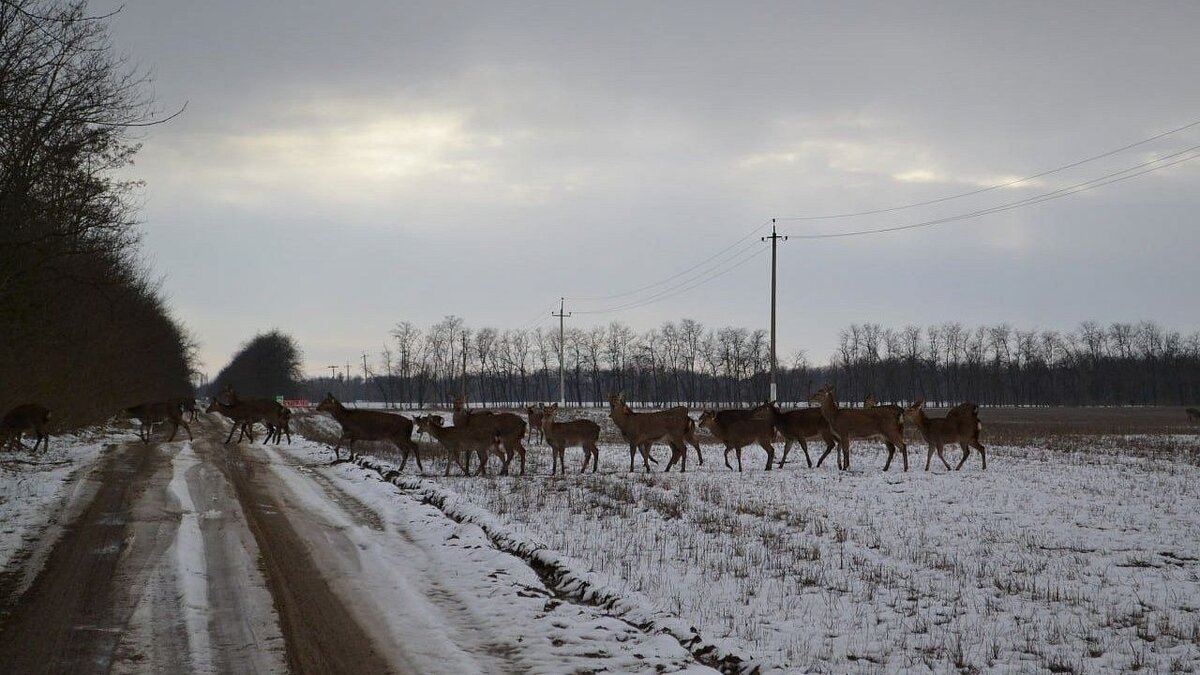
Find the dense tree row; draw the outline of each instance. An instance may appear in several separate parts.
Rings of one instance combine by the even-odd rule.
[[[257,335],[241,347],[228,364],[221,370],[208,389],[208,395],[216,394],[229,387],[245,398],[273,398],[277,396],[294,397],[301,391],[302,367],[302,353],[292,337],[277,331]]]
[[[184,331],[172,317],[157,286],[138,257],[130,191],[133,186],[114,177],[115,172],[129,163],[138,146],[128,130],[147,121],[153,111],[145,94],[145,79],[113,56],[104,19],[86,15],[85,3],[62,3],[33,0],[0,0],[0,345],[0,410],[23,401],[39,401],[52,409],[60,426],[81,424],[110,416],[114,410],[140,401],[189,394],[191,347]]]
[[[1185,336],[1149,322],[1103,326],[1088,321],[1071,332],[1020,330],[1005,324],[968,328],[956,323],[892,329],[873,324],[853,325],[840,333],[837,351],[825,365],[811,365],[802,351],[780,360],[780,399],[800,402],[825,382],[834,383],[844,400],[860,400],[872,391],[880,400],[910,400],[920,394],[933,402],[971,400],[990,405],[1037,405],[1190,404],[1200,400],[1200,334]],[[624,391],[629,399],[656,405],[672,402],[695,404],[762,400],[767,390],[769,344],[766,332],[733,327],[709,328],[686,318],[640,334],[621,323],[565,331],[566,400],[575,404],[603,404],[609,392]],[[367,377],[316,378],[306,382],[306,396],[316,397],[331,389],[348,399],[381,400],[406,405],[440,405],[462,390],[465,348],[466,390],[475,401],[507,403],[558,399],[558,331],[471,329],[453,315],[424,331],[408,322],[400,323]]]

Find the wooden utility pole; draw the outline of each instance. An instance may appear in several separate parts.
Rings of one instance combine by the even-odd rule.
[[[465,405],[467,394],[467,333],[464,329],[461,336],[462,342],[462,366],[460,390],[460,396],[463,400]]]
[[[556,317],[560,319],[560,369],[560,394],[559,407],[565,407],[565,346],[564,319],[571,316],[571,313],[565,313],[565,298],[560,297],[560,311],[556,314],[552,312],[552,316]]]
[[[778,235],[775,228],[775,219],[772,218],[772,235],[761,237],[762,241],[771,240],[771,298],[770,321],[770,362],[769,399],[772,403],[777,401],[777,392],[776,369],[777,365],[776,346],[776,290],[777,244],[779,240],[787,240],[786,236]]]

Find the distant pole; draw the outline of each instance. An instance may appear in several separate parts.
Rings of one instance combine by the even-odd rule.
[[[331,370],[331,379],[336,381],[337,377],[337,371],[340,366],[334,365],[330,365],[326,367]]]
[[[365,393],[368,375],[367,362],[367,353],[362,351],[362,357],[364,385],[364,395]]]
[[[462,340],[462,366],[460,392],[460,396],[463,400],[465,405],[467,393],[467,333],[464,329],[461,336]]]
[[[776,290],[777,244],[779,240],[787,240],[786,236],[777,235],[775,225],[776,219],[772,218],[772,235],[761,237],[762,241],[771,240],[771,298],[770,321],[770,386],[769,399],[772,403],[777,401],[777,392],[776,369],[777,365],[776,338]]]
[[[560,365],[559,369],[560,373],[560,394],[559,407],[565,407],[565,370],[564,366],[565,358],[565,344],[564,319],[571,316],[571,313],[565,313],[565,298],[560,297],[560,310],[557,314],[553,313],[551,315],[560,319]]]

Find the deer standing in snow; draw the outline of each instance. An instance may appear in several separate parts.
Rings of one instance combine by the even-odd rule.
[[[552,476],[559,466],[565,476],[565,448],[578,446],[584,451],[583,462],[580,473],[585,473],[590,459],[594,474],[597,470],[599,453],[597,444],[601,427],[593,421],[586,419],[577,419],[558,423],[555,419],[558,408],[557,403],[544,407],[541,422],[544,437],[552,450]]]
[[[35,435],[35,443],[30,453],[36,453],[39,443],[43,445],[43,452],[48,451],[48,435],[45,430],[50,418],[50,411],[42,405],[34,403],[18,405],[9,411],[0,422],[0,451],[7,446],[15,450],[24,449],[21,439],[25,432],[33,431]]]
[[[963,455],[955,470],[960,470],[970,454],[970,448],[974,447],[980,452],[982,467],[986,471],[986,450],[979,440],[982,426],[978,418],[978,406],[973,403],[964,403],[951,409],[944,418],[930,418],[924,413],[925,400],[919,397],[904,413],[914,421],[928,446],[927,462],[924,470],[929,471],[932,456],[935,451],[947,469],[951,468],[943,455],[943,447],[949,443],[958,443],[963,451]]]

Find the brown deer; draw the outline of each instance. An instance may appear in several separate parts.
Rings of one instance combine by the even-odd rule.
[[[14,450],[23,450],[22,436],[28,431],[33,431],[35,436],[35,443],[29,452],[36,453],[39,444],[43,444],[43,452],[48,451],[48,441],[49,437],[46,430],[51,415],[49,410],[40,404],[31,403],[16,406],[6,413],[0,423],[0,450],[9,447]]]
[[[527,430],[526,422],[518,414],[485,410],[472,410],[466,407],[466,400],[457,396],[454,400],[453,422],[455,426],[480,426],[491,431],[500,438],[504,452],[501,475],[508,475],[511,462],[515,456],[520,455],[520,474],[525,476],[526,460],[526,449],[522,442]]]
[[[194,439],[187,423],[183,421],[182,414],[178,403],[170,401],[143,403],[123,410],[124,415],[130,418],[137,419],[141,424],[138,434],[140,438],[145,444],[149,444],[149,438],[153,424],[170,421],[173,426],[168,442],[172,442],[180,426],[184,427],[188,434],[189,440]]]
[[[217,411],[235,422],[225,443],[230,443],[234,431],[240,429],[238,444],[245,436],[253,443],[253,424],[262,423],[267,430],[267,435],[263,442],[279,444],[285,432],[291,444],[289,425],[291,411],[272,399],[240,399],[232,389],[226,389],[222,394],[229,400],[228,404],[215,397],[206,410],[209,414]]]
[[[927,462],[924,470],[929,471],[932,456],[935,451],[948,471],[950,466],[943,456],[943,448],[946,444],[958,442],[963,451],[963,455],[955,470],[960,470],[969,456],[971,447],[975,448],[981,453],[982,467],[986,471],[986,452],[984,446],[978,441],[982,426],[978,418],[978,406],[973,403],[964,403],[950,410],[945,418],[929,418],[924,411],[925,402],[923,396],[906,409],[905,414],[914,421],[928,446]]]
[[[248,437],[251,443],[254,443],[253,432],[253,426],[257,420],[251,418],[251,412],[245,409],[238,409],[221,401],[218,397],[214,397],[204,411],[207,414],[219,413],[233,422],[225,444],[228,445],[232,440],[233,432],[241,430],[237,442],[240,443],[243,438]]]
[[[1189,422],[1195,423],[1196,422],[1200,422],[1200,409],[1192,408],[1187,408],[1186,412]]]
[[[177,404],[180,408],[182,413],[185,413],[189,422],[195,421],[199,411],[195,398],[191,397],[177,397],[168,400]]]
[[[808,450],[806,440],[818,436],[826,443],[825,456],[837,445],[837,440],[819,408],[796,409],[783,412],[774,406],[775,427],[786,443],[777,467],[783,468],[793,443],[798,442],[804,453],[809,469],[813,466]]]
[[[678,415],[677,409],[645,413],[634,413],[625,402],[621,394],[611,394],[610,399],[610,416],[629,445],[630,453],[630,472],[634,467],[634,452],[640,450],[646,471],[650,472],[650,447],[656,442],[665,442],[671,447],[672,455],[664,471],[668,471],[679,460],[681,473],[686,470],[686,451],[685,438],[695,423],[690,417]]]
[[[545,437],[542,425],[546,409],[544,404],[540,403],[536,406],[527,406],[526,410],[529,426],[529,432],[528,436],[531,440],[536,433],[538,442],[545,442]]]
[[[725,444],[725,465],[732,470],[728,457],[731,450],[736,451],[739,472],[742,471],[741,455],[743,447],[757,442],[767,453],[767,461],[766,470],[772,470],[774,462],[774,446],[775,430],[774,409],[768,404],[764,404],[751,409],[706,410],[702,412],[698,424],[701,428],[707,429],[712,435]]]
[[[403,415],[371,410],[349,410],[335,398],[332,393],[328,393],[317,406],[316,410],[329,413],[342,426],[342,434],[334,448],[335,461],[340,460],[340,446],[345,442],[351,461],[355,456],[352,445],[357,441],[387,441],[394,445],[401,454],[402,458],[399,470],[403,472],[411,452],[415,454],[418,471],[423,472],[419,446],[412,438],[414,423]]]
[[[599,453],[597,445],[601,427],[596,423],[587,419],[577,419],[565,422],[555,422],[555,416],[558,409],[557,403],[543,408],[541,420],[544,437],[552,450],[552,476],[558,467],[565,473],[565,448],[579,446],[584,452],[583,462],[580,473],[585,473],[590,459],[594,474],[598,469],[598,459]]]
[[[470,456],[473,451],[479,457],[479,466],[478,475],[486,475],[487,462],[490,453],[500,454],[500,438],[488,424],[443,426],[440,416],[419,416],[414,419],[419,430],[432,436],[443,446],[448,454],[444,476],[449,476],[451,458],[456,462],[465,476],[470,476]]]
[[[908,457],[907,446],[903,438],[903,413],[895,406],[883,406],[861,409],[842,409],[838,406],[833,388],[827,385],[812,395],[810,401],[818,404],[839,445],[838,468],[844,470],[849,468],[850,443],[855,438],[883,438],[888,451],[888,456],[883,469],[887,472],[898,447],[901,451],[904,471],[908,471]],[[817,462],[818,468],[829,453],[828,449]]]

